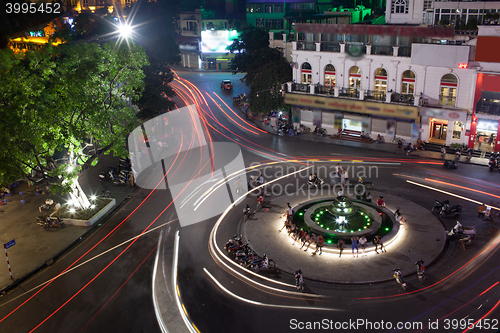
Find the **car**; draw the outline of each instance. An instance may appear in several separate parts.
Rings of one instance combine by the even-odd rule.
[[[221,89],[230,90],[233,88],[232,84],[230,80],[224,80],[220,83]]]

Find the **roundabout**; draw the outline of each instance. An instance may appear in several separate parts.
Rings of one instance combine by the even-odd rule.
[[[371,191],[374,196],[383,195],[386,200],[387,208],[378,207],[367,204],[361,207],[367,210],[369,218],[374,217],[372,224],[373,229],[354,230],[350,232],[326,230],[325,224],[321,227],[311,228],[312,232],[321,231],[331,236],[328,240],[326,237],[322,255],[312,255],[316,245],[311,245],[306,251],[287,234],[286,230],[279,231],[283,225],[282,215],[287,203],[291,204],[297,215],[304,207],[308,207],[307,211],[311,212],[311,208],[334,207],[332,198],[328,196],[318,196],[313,200],[299,194],[274,198],[268,201],[271,208],[258,210],[246,223],[241,222],[237,233],[241,234],[245,242],[249,242],[253,250],[260,255],[266,254],[276,262],[276,266],[283,272],[292,273],[298,269],[302,270],[306,279],[335,284],[355,284],[372,283],[392,280],[393,268],[400,268],[404,274],[415,274],[414,262],[424,260],[427,266],[435,261],[444,249],[446,244],[445,229],[439,220],[428,210],[408,200],[385,193]],[[374,234],[380,234],[380,224],[376,223],[376,215],[391,217],[396,209],[400,210],[407,221],[403,226],[395,222],[393,226],[382,238],[387,251],[377,255],[372,239]],[[367,235],[368,246],[363,256],[360,252],[358,257],[353,257],[350,244],[350,236]],[[336,246],[339,237],[345,239],[346,245],[341,256]],[[309,224],[313,226],[319,226],[311,217]],[[356,208],[356,199],[348,198]],[[225,225],[223,220],[221,226]]]

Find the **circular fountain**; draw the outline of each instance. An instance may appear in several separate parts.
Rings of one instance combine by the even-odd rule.
[[[353,201],[345,196],[338,196],[332,201],[325,201],[312,205],[299,214],[303,214],[305,223],[317,234],[322,234],[326,236],[335,236],[338,238],[357,236],[364,236],[368,237],[377,233],[382,223],[382,216],[383,212],[365,203],[357,201]]]

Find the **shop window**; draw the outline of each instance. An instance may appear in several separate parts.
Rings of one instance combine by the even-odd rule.
[[[349,72],[350,74],[349,80],[349,84],[351,89],[356,89],[356,90],[360,89],[361,75],[361,71],[359,67],[355,66],[351,67]]]
[[[374,89],[375,91],[384,93],[386,92],[387,82],[387,73],[385,69],[383,68],[378,68],[375,72],[375,82]]]
[[[452,139],[459,140],[461,139],[461,135],[463,130],[463,123],[459,121],[455,121],[453,124],[452,135]]]
[[[325,80],[324,84],[326,87],[326,88],[330,90],[334,88],[335,86],[336,77],[335,76],[335,68],[333,65],[329,64],[325,67]]]
[[[410,70],[406,70],[402,75],[402,83],[401,94],[412,95],[414,94],[415,86],[415,76],[414,72]]]
[[[310,64],[308,63],[303,63],[301,68],[302,76],[302,84],[311,84],[312,82],[312,68]]]
[[[456,92],[458,81],[456,76],[452,74],[447,74],[442,77],[441,81],[440,92],[440,99],[439,104],[449,106],[455,106],[456,98]]]

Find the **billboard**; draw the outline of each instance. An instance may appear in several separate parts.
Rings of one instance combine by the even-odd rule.
[[[226,47],[232,44],[234,40],[239,37],[239,33],[235,30],[206,30],[201,32],[201,53],[227,53]]]

